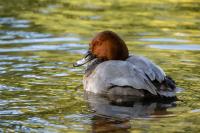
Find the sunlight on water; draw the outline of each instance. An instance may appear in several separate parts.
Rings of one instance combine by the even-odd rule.
[[[142,40],[140,41],[149,42],[188,42],[188,40],[181,40],[173,38],[144,38],[139,40]]]
[[[3,49],[5,48],[0,49],[0,52],[16,52],[31,51],[42,51],[47,50],[45,51],[54,50],[52,51],[59,50],[70,50],[70,48],[73,52],[73,48],[83,48],[87,47],[87,46],[76,44],[61,44],[57,45],[33,45],[17,48],[13,48],[5,49],[7,48]]]
[[[142,1],[131,0],[85,1],[76,0],[70,1],[34,0],[0,0],[0,132],[49,132],[53,133],[60,132],[117,132],[121,133],[130,132],[193,132],[199,132],[200,96],[200,73],[199,69],[200,63],[200,33],[199,20],[200,2],[193,0],[167,0],[163,1],[155,0],[150,1],[146,0]],[[84,72],[84,68],[73,68],[72,64],[86,52],[91,39],[96,33],[103,30],[112,30],[118,33],[127,43],[130,53],[143,55],[149,58],[162,67],[166,73],[175,79],[179,87],[184,88],[182,92],[177,94],[179,101],[157,101],[139,102],[137,101],[124,105],[113,102],[113,97],[102,97],[84,93],[82,85],[82,77]]]
[[[195,50],[200,50],[200,45],[150,45],[151,48],[165,49],[168,50],[192,50],[197,51]]]
[[[5,44],[3,45],[8,44],[16,44],[31,43],[40,43],[47,42],[45,43],[50,42],[60,42],[75,41],[79,41],[79,39],[78,38],[74,38],[70,37],[71,38],[48,38],[34,39],[23,39],[19,40],[5,41],[0,41],[0,44]]]

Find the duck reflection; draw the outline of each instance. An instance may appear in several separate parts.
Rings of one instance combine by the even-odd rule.
[[[130,124],[129,120],[123,119],[121,120],[117,119],[113,119],[101,116],[95,115],[92,119],[92,132],[95,133],[112,133],[110,132],[115,133],[129,133],[129,129],[131,128],[131,124]]]
[[[135,99],[131,97],[125,96],[127,97],[117,96],[105,96],[99,95],[92,93],[85,92],[85,98],[87,99],[90,109],[94,111],[94,115],[92,119],[92,132],[97,133],[102,133],[115,132],[126,133],[130,131],[131,127],[130,120],[131,120],[135,118],[142,118],[161,117],[165,117],[173,114],[172,113],[172,112],[166,110],[169,108],[174,107],[177,105],[175,103],[176,99],[170,99],[166,100],[160,99]]]

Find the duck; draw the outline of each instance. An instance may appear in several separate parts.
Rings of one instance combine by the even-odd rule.
[[[128,48],[124,40],[116,33],[112,31],[107,30],[97,33],[96,35],[89,44],[89,48],[87,52],[84,57],[73,64],[74,67],[78,67],[86,64],[85,72],[83,78],[83,85],[85,91],[97,94],[104,95],[108,95],[127,96],[141,98],[151,98],[155,97],[164,98],[171,98],[176,97],[177,88],[175,81],[171,77],[166,75],[162,68],[155,64],[154,62],[143,56],[134,54],[129,54]]]

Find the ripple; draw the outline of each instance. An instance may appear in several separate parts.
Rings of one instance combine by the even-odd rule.
[[[13,61],[18,60],[22,60],[24,58],[20,56],[14,56],[4,55],[0,55],[0,60],[15,60]]]
[[[13,64],[13,62],[0,62],[0,65],[8,65]]]
[[[53,36],[50,34],[44,34],[35,32],[31,32],[19,31],[8,31],[0,30],[0,34],[4,35],[5,37],[5,35],[10,36],[14,36],[15,38],[19,37],[28,39],[33,38],[45,38]]]
[[[30,67],[37,66],[39,64],[16,64],[12,66],[15,68],[19,68]]]
[[[185,40],[173,38],[143,38],[139,39],[140,41],[149,42],[190,42],[187,40]]]
[[[6,91],[4,90],[9,91],[21,91],[26,89],[18,87],[13,87],[5,85],[0,85],[0,91]]]
[[[61,77],[68,76],[70,74],[64,73],[58,73],[60,74],[55,74],[52,76]]]
[[[45,79],[47,78],[43,76],[31,75],[23,75],[22,77],[26,78],[30,78],[41,79]]]
[[[12,69],[9,71],[16,71],[23,72],[28,71],[32,71],[32,69],[30,68],[15,68],[17,69]]]
[[[46,82],[30,82],[28,83],[34,85],[38,85],[51,86],[58,86],[62,85],[58,83]],[[41,96],[40,95],[40,97],[41,97]],[[45,97],[46,97],[46,96],[45,95]]]
[[[55,128],[68,128],[66,126],[62,125],[58,125],[50,123],[48,123],[50,122],[46,120],[38,117],[31,117],[33,118],[28,118],[28,120],[26,122],[30,124],[42,126],[49,126]]]
[[[151,45],[148,47],[160,49],[171,50],[190,50],[195,51],[196,50],[200,50],[200,45]]]
[[[0,36],[1,41],[2,40],[6,40],[15,39],[15,37],[10,35],[4,35]]]
[[[31,63],[34,63],[39,62],[35,59],[39,57],[40,56],[35,57],[35,56],[24,57],[20,56],[14,56],[4,55],[0,55],[0,62],[1,60],[0,65],[9,65],[14,63],[12,62],[6,62],[9,61],[15,61],[13,62],[18,61],[19,61]],[[37,65],[36,63],[35,65]]]
[[[0,44],[5,44],[3,45],[8,44],[16,44],[31,43],[36,43],[51,42],[65,42],[74,41],[72,42],[76,41],[80,41],[80,40],[79,38],[71,37],[59,37],[57,38],[44,38],[30,39],[20,39],[12,40],[4,41],[6,40],[2,41],[0,39]]]
[[[190,111],[192,113],[199,113],[200,111],[200,109],[195,109]]]
[[[24,113],[18,110],[2,110],[1,112],[0,110],[0,115],[17,115],[22,114]]]
[[[12,27],[17,28],[28,28],[29,26],[30,25],[18,24],[14,24],[16,25],[12,25]]]
[[[28,118],[27,122],[30,123],[35,124],[38,123],[36,124],[41,124],[48,125],[49,123],[49,122],[43,119],[36,117],[31,117],[33,118]]]
[[[8,127],[8,128],[5,130],[8,132],[23,132],[23,133],[38,132],[35,130],[33,130],[28,127],[22,125],[25,124],[21,121],[11,120],[2,120],[0,123],[1,126]],[[15,129],[13,130],[6,130],[9,129],[11,129],[9,127],[11,127]],[[2,130],[3,133],[5,131],[3,130]],[[0,131],[1,132],[1,128]]]
[[[8,104],[10,102],[8,100],[4,100],[0,99],[0,106],[2,106]]]
[[[44,69],[51,69],[58,68],[58,66],[41,66],[37,68]]]
[[[26,28],[31,27],[29,25],[30,21],[26,20],[18,20],[14,18],[10,17],[6,17],[4,18],[0,18],[0,24],[5,25],[10,25],[11,27],[18,28]]]
[[[26,24],[30,22],[27,20],[18,20],[14,18],[10,17],[6,17],[4,18],[0,18],[0,24]]]
[[[7,72],[5,71],[0,71],[0,74],[5,74]]]
[[[84,54],[88,51],[85,49],[80,49],[78,50],[70,50],[69,52],[77,54]]]
[[[1,67],[0,66],[0,70],[5,70],[7,68]]]
[[[89,124],[91,123],[90,118],[91,118],[95,115],[91,114],[74,114],[70,115],[64,116],[65,119],[70,119],[74,121],[79,121],[80,122],[81,120],[82,123]]]
[[[0,52],[20,52],[35,51],[45,51],[43,50],[49,51],[54,50],[52,51],[57,50],[71,50],[71,48],[83,48],[87,47],[86,45],[76,44],[63,44],[59,45],[32,45],[19,48],[10,48],[8,49],[4,48],[0,49]]]

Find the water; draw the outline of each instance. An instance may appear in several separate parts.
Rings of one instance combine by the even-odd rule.
[[[98,132],[185,132],[199,132],[200,116],[200,70],[200,26],[200,2],[193,0],[172,1],[170,0],[161,1],[157,0],[150,1],[146,0],[140,2],[135,0],[84,1],[74,0],[69,2],[62,0],[57,1],[51,0],[8,0],[10,1],[0,0],[0,132]],[[112,98],[105,98],[92,95],[85,95],[83,90],[82,83],[83,68],[73,68],[72,64],[86,52],[90,40],[97,32],[108,29],[117,32],[127,43],[130,53],[140,54],[149,58],[158,64],[165,70],[167,74],[172,76],[180,87],[184,88],[184,91],[178,94],[179,101],[157,102],[137,102],[125,105],[120,105],[112,102]]]

